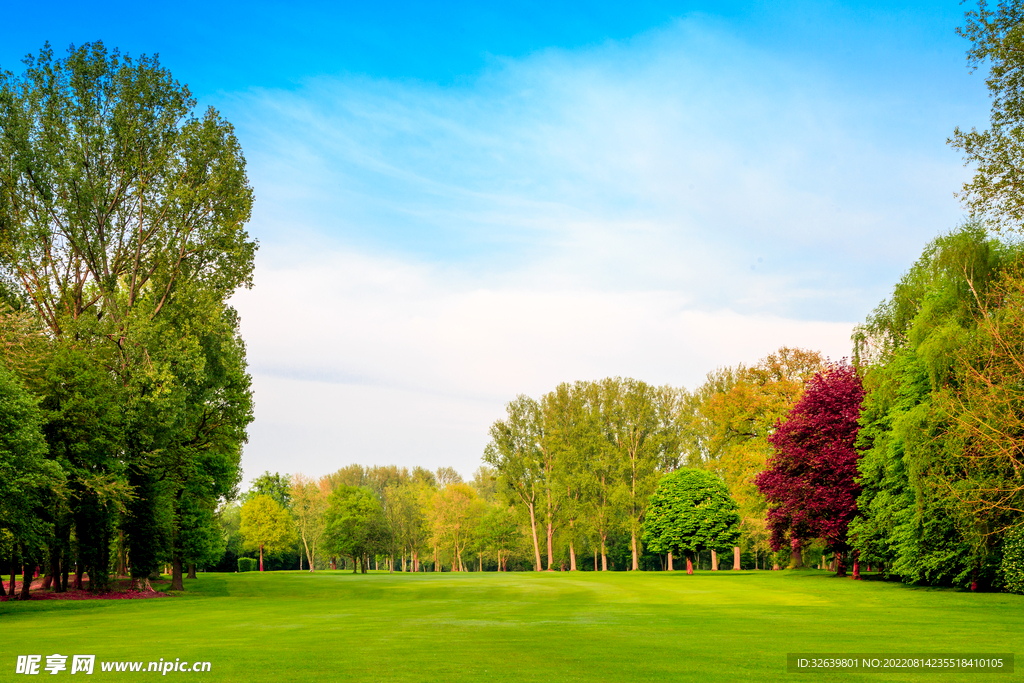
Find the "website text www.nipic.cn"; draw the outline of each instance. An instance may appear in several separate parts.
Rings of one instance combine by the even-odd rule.
[[[71,655],[53,654],[51,655],[18,655],[16,663],[15,674],[37,675],[42,673],[54,675],[64,672],[71,674],[92,674],[97,668],[96,655]],[[211,671],[211,663],[199,661],[189,662],[177,657],[173,660],[161,658],[157,661],[142,662],[138,661],[99,661],[98,670],[104,672],[145,673],[159,673],[163,675],[170,673],[199,673]]]

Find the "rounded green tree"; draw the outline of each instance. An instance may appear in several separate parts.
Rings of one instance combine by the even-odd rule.
[[[724,483],[710,472],[691,468],[683,468],[662,477],[645,513],[642,530],[642,539],[648,549],[656,552],[687,556],[687,573],[692,573],[692,558],[698,551],[707,549],[718,550],[734,546],[739,537],[739,522],[738,505],[730,496]]]

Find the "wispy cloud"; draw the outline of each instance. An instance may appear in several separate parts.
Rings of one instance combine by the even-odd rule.
[[[562,381],[618,374],[691,386],[716,365],[753,361],[783,344],[818,348],[835,357],[847,354],[851,321],[861,319],[931,236],[955,223],[960,213],[951,194],[965,173],[941,142],[904,123],[909,111],[945,105],[925,90],[917,98],[853,87],[839,76],[765,53],[695,20],[621,42],[572,52],[549,50],[519,61],[500,61],[476,79],[450,87],[360,77],[311,79],[295,91],[259,90],[225,97],[221,105],[239,127],[259,201],[253,229],[263,241],[255,290],[237,296],[256,380],[258,419],[245,460],[249,475],[277,467],[286,450],[294,468],[321,472],[353,460],[455,465],[467,472],[475,466],[490,423],[517,392],[537,394]]]

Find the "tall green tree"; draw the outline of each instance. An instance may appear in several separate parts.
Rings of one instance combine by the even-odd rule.
[[[70,48],[65,59],[56,58],[48,45],[25,61],[25,72],[17,77],[5,71],[0,76],[0,226],[0,279],[17,287],[17,298],[25,302],[54,340],[70,340],[120,385],[122,437],[113,458],[119,461],[135,503],[121,521],[129,543],[128,556],[137,559],[140,571],[156,554],[149,526],[170,524],[174,547],[161,550],[182,559],[179,495],[185,490],[205,498],[206,510],[226,487],[201,485],[207,470],[170,465],[163,456],[185,450],[201,410],[192,404],[194,379],[187,376],[190,348],[202,345],[203,329],[215,326],[236,288],[251,285],[255,243],[243,230],[253,203],[241,151],[230,125],[211,109],[201,116],[194,115],[195,99],[153,57],[130,58],[98,42]],[[122,510],[112,508],[102,487],[68,499],[80,508],[74,512],[75,534],[94,583],[105,575],[110,527]],[[169,503],[173,513],[165,524],[156,518]],[[218,447],[237,453],[238,447],[221,438]],[[200,309],[205,317],[197,330],[192,326]],[[83,478],[79,484],[90,487],[96,480]]]
[[[658,483],[661,448],[655,388],[643,382],[632,379],[611,378],[602,382],[603,404],[602,411],[605,436],[615,450],[620,465],[617,498],[625,517],[626,531],[629,535],[632,560],[631,568],[635,571],[639,569],[641,524],[646,506]]]
[[[316,549],[326,530],[327,488],[316,481],[298,472],[290,478],[290,495],[293,513],[301,542],[306,553],[310,572],[315,571]]]
[[[1024,220],[1024,101],[1024,4],[1017,0],[1001,1],[994,5],[984,0],[979,0],[977,8],[966,12],[964,25],[956,30],[958,34],[972,43],[967,53],[968,65],[973,71],[983,66],[989,66],[986,82],[992,101],[989,129],[984,131],[955,129],[949,143],[964,154],[965,165],[975,165],[974,178],[964,184],[960,197],[971,213],[986,219],[996,228],[1020,231]]]
[[[491,441],[484,450],[483,460],[497,472],[503,490],[507,493],[510,503],[525,510],[529,518],[534,550],[535,570],[541,572],[541,558],[538,537],[537,507],[541,500],[545,485],[545,464],[540,445],[543,418],[539,404],[527,396],[521,395],[506,406],[507,419],[496,421],[490,428]]]
[[[974,504],[998,468],[979,468],[980,456],[988,446],[972,429],[979,426],[1010,427],[1005,414],[986,415],[982,395],[994,398],[1014,384],[1002,382],[999,357],[985,357],[995,349],[982,321],[990,319],[984,302],[997,300],[999,283],[1019,259],[1019,248],[991,239],[981,225],[969,224],[932,242],[895,287],[892,297],[882,303],[854,335],[868,393],[864,401],[858,445],[863,454],[859,464],[861,494],[857,504],[861,515],[849,525],[853,545],[867,562],[884,564],[886,572],[908,582],[965,586],[990,585],[996,579],[1001,530],[1012,523],[1013,512]],[[972,375],[987,366],[994,375]],[[995,307],[991,312],[997,318],[1001,315]]]

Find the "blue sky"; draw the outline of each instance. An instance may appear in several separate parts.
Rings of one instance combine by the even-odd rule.
[[[970,173],[944,142],[955,126],[985,126],[988,104],[982,75],[967,72],[964,42],[954,34],[965,8],[956,3],[547,3],[477,4],[213,3],[55,7],[45,24],[28,6],[5,7],[6,25],[20,27],[0,40],[0,67],[17,71],[19,57],[49,40],[56,50],[97,38],[132,54],[156,53],[177,78],[237,126],[257,199],[250,232],[261,241],[255,289],[237,295],[256,389],[257,414],[243,463],[249,478],[266,469],[322,474],[350,462],[453,465],[467,475],[478,465],[488,426],[518,392],[537,396],[562,381],[620,375],[693,388],[716,366],[754,362],[782,344],[820,349],[835,359],[849,353],[849,332],[887,293],[929,239],[963,220],[954,192]]]

